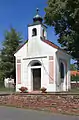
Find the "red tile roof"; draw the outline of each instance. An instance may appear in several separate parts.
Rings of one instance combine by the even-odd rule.
[[[50,41],[48,40],[42,40],[42,41],[55,48],[58,49],[59,47]]]
[[[63,52],[67,52],[66,51],[60,48],[60,47],[48,40],[42,39],[42,37],[40,37],[42,41],[46,43],[52,47],[58,49],[62,50]],[[28,41],[28,39],[24,44],[19,47],[15,53],[23,47]]]
[[[52,42],[48,40],[43,39],[45,40],[43,40],[41,37],[41,40],[49,45],[54,48],[61,50],[67,54],[68,54],[65,50],[61,48]]]

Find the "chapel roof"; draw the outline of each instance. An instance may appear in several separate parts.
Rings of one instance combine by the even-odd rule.
[[[67,52],[66,51],[62,49],[58,46],[52,42],[48,40],[44,39],[41,38],[42,41],[47,44],[56,49],[62,50],[63,52]],[[17,49],[15,53],[19,50],[27,43],[28,43],[28,40],[26,40],[26,42],[19,47]]]
[[[28,26],[32,26],[35,25],[40,24],[44,25],[46,27],[44,24],[42,24],[43,19],[39,14],[39,9],[37,7],[36,14],[33,18],[33,24],[32,24]],[[44,39],[41,37],[39,38],[45,43],[56,49],[61,50],[66,53],[68,53],[66,51],[62,49],[58,46],[52,42],[48,40]],[[15,53],[23,47],[28,41],[28,39],[26,42],[19,47]]]
[[[58,46],[52,42],[48,40],[47,40],[43,39],[45,40],[41,40],[46,43],[52,47],[58,49],[60,47]]]

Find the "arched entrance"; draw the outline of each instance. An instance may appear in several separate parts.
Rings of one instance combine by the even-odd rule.
[[[64,60],[60,60],[60,86],[59,86],[61,91],[65,90],[66,88],[66,70],[65,61]]]
[[[41,86],[41,63],[39,61],[35,60],[33,61],[32,61],[30,65],[31,67],[31,75],[32,77],[31,76],[32,80],[33,90],[40,90]]]
[[[64,72],[64,65],[62,61],[60,64],[60,74],[61,82],[64,82],[64,75],[65,77]]]
[[[35,68],[37,69],[32,69],[33,81],[33,90],[40,90],[41,86],[41,68]]]

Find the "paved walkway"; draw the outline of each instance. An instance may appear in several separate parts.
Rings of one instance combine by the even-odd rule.
[[[7,107],[0,106],[0,120],[79,120],[79,116],[74,116],[60,115],[55,115],[50,113],[39,111],[29,110],[21,109],[17,108]]]

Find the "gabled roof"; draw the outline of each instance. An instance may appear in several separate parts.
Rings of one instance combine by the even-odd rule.
[[[52,47],[58,49],[59,47],[50,41],[48,40],[41,40],[46,43]]]
[[[43,40],[41,37],[41,40],[49,45],[54,48],[58,49],[59,47],[50,41],[48,40]],[[14,54],[24,46],[28,41],[28,40],[19,47],[17,49]]]
[[[58,46],[52,42],[48,40],[42,39],[41,37],[41,40],[49,45],[54,48],[60,50],[70,56],[72,55],[70,55],[63,49]]]
[[[22,45],[18,47],[16,51],[15,50],[14,54],[22,48],[28,41],[27,39]]]
[[[47,44],[54,48],[62,51],[66,53],[67,55],[67,52],[66,51],[62,49],[58,46],[52,42],[48,40],[46,40],[41,37],[40,38],[41,40]],[[14,54],[24,46],[28,41],[28,40],[18,48]]]
[[[40,38],[41,40],[49,45],[54,48],[58,49],[60,47],[58,46],[52,42],[48,40],[44,39],[41,37]]]

